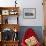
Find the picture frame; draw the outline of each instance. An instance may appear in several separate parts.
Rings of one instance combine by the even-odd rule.
[[[26,19],[35,19],[36,17],[36,8],[24,8],[23,11],[23,17]]]
[[[9,15],[9,10],[2,10],[2,15]]]

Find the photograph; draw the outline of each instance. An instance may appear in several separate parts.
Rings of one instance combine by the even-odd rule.
[[[23,14],[24,18],[29,19],[35,19],[36,17],[36,8],[24,8],[23,10]]]
[[[44,0],[0,0],[0,46],[46,46],[46,0],[42,1]]]

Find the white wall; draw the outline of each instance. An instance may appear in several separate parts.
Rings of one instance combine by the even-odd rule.
[[[42,0],[17,0],[17,2],[20,7],[20,11],[19,24],[22,26],[43,26],[43,11]],[[23,16],[23,8],[36,8],[36,19],[24,19]],[[1,7],[6,6],[15,6],[15,5],[14,1],[16,0],[8,0],[10,1],[6,0],[0,0],[0,6],[3,6]]]
[[[22,9],[21,12],[22,12],[19,19],[20,19],[20,25],[25,26],[43,26],[43,11],[42,0],[26,0],[22,1],[17,1],[21,3],[22,8],[20,9]],[[24,19],[23,16],[23,8],[36,8],[36,19]]]

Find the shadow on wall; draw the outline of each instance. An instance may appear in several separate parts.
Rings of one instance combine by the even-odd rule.
[[[20,29],[19,35],[20,43],[22,39],[25,32],[28,28],[32,28],[37,34],[37,36],[40,42],[43,43],[43,35],[42,31],[43,33],[42,26],[21,26]]]

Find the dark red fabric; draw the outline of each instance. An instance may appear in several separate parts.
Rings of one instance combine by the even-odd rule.
[[[24,36],[24,40],[29,38],[30,37],[35,36],[36,38],[36,33],[32,30],[34,29],[28,28],[30,29],[27,29]]]
[[[27,38],[34,36],[36,37],[37,36],[33,29],[32,28],[28,28],[30,29],[27,29],[24,36],[22,40],[22,46],[26,46],[25,39],[29,39]],[[35,46],[39,46],[39,44],[38,44]]]

